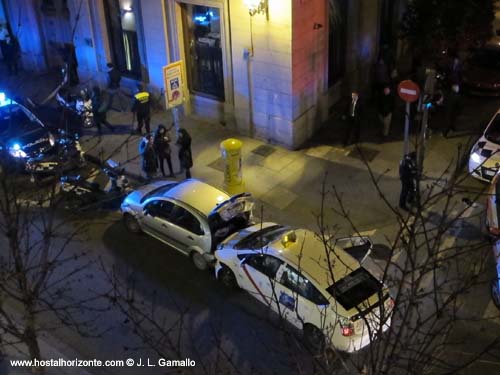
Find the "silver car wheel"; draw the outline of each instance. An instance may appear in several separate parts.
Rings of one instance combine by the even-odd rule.
[[[126,227],[129,231],[133,233],[137,233],[141,232],[141,229],[139,224],[136,218],[129,214],[125,214],[123,218],[124,218],[124,222]]]
[[[202,254],[201,254],[197,252],[193,252],[191,256],[194,266],[199,270],[203,271],[207,269],[208,267],[208,263]]]

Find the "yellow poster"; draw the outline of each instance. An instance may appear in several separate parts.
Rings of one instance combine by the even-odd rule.
[[[182,61],[178,61],[163,67],[163,72],[164,82],[167,104],[169,108],[177,106],[183,104],[184,94],[183,89],[184,85],[183,80]]]

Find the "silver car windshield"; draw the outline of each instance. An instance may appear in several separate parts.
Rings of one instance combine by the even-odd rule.
[[[491,123],[488,127],[487,131],[485,133],[485,138],[489,141],[498,144],[500,144],[500,114],[497,114]]]
[[[172,183],[168,183],[157,188],[151,191],[144,195],[141,199],[141,203],[153,196],[162,196],[167,192],[176,186],[179,185],[179,182],[174,182]]]

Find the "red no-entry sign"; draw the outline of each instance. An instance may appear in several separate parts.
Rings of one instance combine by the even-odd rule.
[[[418,85],[414,82],[410,80],[405,80],[401,82],[400,82],[398,86],[398,94],[403,101],[408,102],[415,102],[419,97],[420,93],[420,89]]]

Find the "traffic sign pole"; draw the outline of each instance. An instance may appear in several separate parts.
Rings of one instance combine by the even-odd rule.
[[[409,129],[410,123],[409,125],[410,109],[410,103],[408,100],[406,103],[405,118],[404,137],[403,153],[406,155],[409,153]]]

